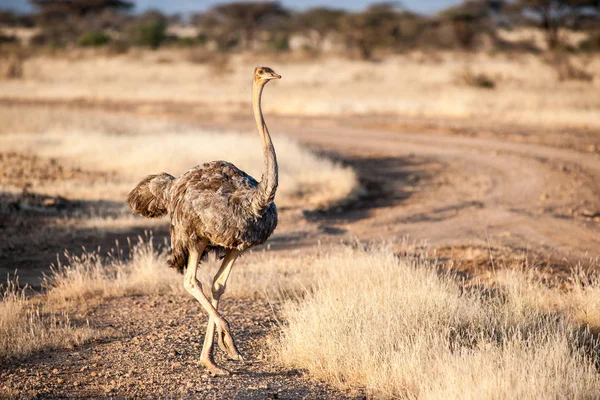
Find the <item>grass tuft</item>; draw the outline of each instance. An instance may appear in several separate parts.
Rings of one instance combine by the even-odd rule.
[[[9,280],[6,285],[0,285],[0,359],[11,357],[21,357],[45,349],[78,345],[88,341],[96,336],[96,332],[85,323],[75,324],[66,313],[56,313],[48,310],[44,303],[30,300],[26,295],[27,288],[19,289],[17,280]]]
[[[565,312],[544,310],[534,302],[536,286],[515,275],[514,279],[521,279],[518,284],[498,286],[491,290],[468,286],[448,274],[439,274],[435,265],[420,259],[398,258],[387,248],[361,249],[346,248],[323,256],[316,264],[322,278],[299,300],[288,302],[283,312],[285,323],[279,336],[271,341],[275,356],[287,366],[306,369],[313,376],[341,388],[366,387],[371,396],[378,398],[408,398],[431,399],[460,398],[470,399],[513,398],[593,398],[600,392],[600,376],[594,367],[598,355],[584,351],[597,345],[588,331],[575,323],[577,306],[593,298],[594,291],[573,295],[571,305]],[[562,301],[560,291],[547,289],[554,300]]]

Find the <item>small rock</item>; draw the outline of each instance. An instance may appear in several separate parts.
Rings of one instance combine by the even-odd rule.
[[[585,209],[581,211],[581,215],[588,218],[594,218],[598,216],[600,216],[600,211],[594,211],[587,209]]]
[[[171,364],[171,368],[172,370],[181,368],[182,364],[179,362],[175,362]]]
[[[64,383],[64,379],[60,378],[58,378],[57,381],[58,384],[62,384]]]
[[[75,381],[73,384],[74,387],[77,387],[81,384],[77,381]]]
[[[56,375],[57,374],[59,374],[59,370],[55,368],[55,369],[52,370],[52,373]]]
[[[48,199],[44,199],[43,204],[47,207],[52,207],[56,205],[56,199],[52,198],[46,198]]]

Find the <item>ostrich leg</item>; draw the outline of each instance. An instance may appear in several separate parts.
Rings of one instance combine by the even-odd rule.
[[[236,348],[231,335],[228,322],[221,316],[202,291],[202,286],[196,276],[199,256],[204,250],[208,243],[204,241],[199,249],[190,249],[189,254],[187,270],[184,277],[184,288],[198,300],[202,306],[207,312],[210,320],[214,321],[219,337],[222,338],[223,346],[230,352]],[[208,366],[209,370],[216,374],[226,374],[227,372],[216,367],[213,362],[214,369]]]
[[[226,284],[232,268],[236,260],[241,252],[237,250],[228,250],[220,268],[214,278],[212,288],[212,305],[218,311],[218,305],[221,295],[225,292]],[[213,356],[215,322],[211,316],[208,323],[203,347],[200,360],[205,366],[211,370],[215,367]],[[222,350],[228,354],[231,359],[243,361],[242,357],[234,343],[233,347],[227,346],[224,342],[223,334],[219,334],[218,339],[218,343]]]

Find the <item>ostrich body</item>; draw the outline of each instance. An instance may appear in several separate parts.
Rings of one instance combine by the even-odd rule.
[[[212,374],[228,374],[226,370],[219,368],[213,361],[214,332],[216,327],[219,347],[235,360],[243,361],[231,334],[229,324],[219,313],[218,304],[235,261],[244,250],[265,242],[276,228],[277,214],[274,199],[278,183],[278,167],[274,148],[262,114],[261,97],[263,89],[267,82],[281,77],[268,67],[257,67],[254,72],[253,87],[253,108],[258,130],[262,138],[265,168],[260,183],[229,162],[215,161],[196,166],[177,178],[165,173],[145,177],[128,196],[128,202],[133,211],[149,218],[156,218],[169,214],[172,251],[168,262],[169,266],[184,273],[184,288],[197,299],[210,316],[200,360]],[[196,276],[199,259],[211,250],[219,250],[225,253],[222,264],[214,278],[211,288],[212,298],[208,298],[203,292],[201,283]]]

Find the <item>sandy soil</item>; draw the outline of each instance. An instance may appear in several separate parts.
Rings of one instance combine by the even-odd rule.
[[[238,298],[225,300],[221,311],[235,321],[234,332],[241,351],[247,359],[243,364],[226,360],[216,345],[215,360],[233,374],[227,377],[213,377],[198,363],[207,319],[195,299],[178,296],[146,297],[113,299],[85,315],[92,325],[109,333],[107,338],[82,346],[38,354],[25,360],[14,360],[7,363],[0,370],[0,397],[9,396],[20,398],[162,398],[213,399],[319,399],[365,398],[360,391],[341,392],[310,380],[299,370],[287,370],[272,364],[263,352],[262,342],[275,322],[271,304],[260,298]]]
[[[274,251],[311,247],[319,241],[400,239],[407,236],[426,250],[474,275],[491,266],[529,259],[546,273],[561,274],[577,263],[598,266],[600,235],[600,135],[592,132],[536,132],[466,125],[446,129],[443,121],[436,124],[378,118],[350,118],[339,120],[276,117],[267,119],[274,138],[283,133],[293,136],[316,150],[353,166],[358,172],[365,192],[355,201],[325,210],[306,212],[283,210],[278,230],[269,242]],[[273,322],[274,315],[263,299],[226,299],[223,312],[234,322],[240,344],[251,363],[240,366],[225,362],[235,373],[234,378],[211,378],[195,364],[206,321],[191,298],[119,298],[94,310],[87,317],[95,327],[114,329],[111,339],[76,348],[45,353],[4,365],[0,377],[12,393],[43,398],[78,396],[224,398],[332,398],[361,397],[363,393],[340,393],[310,381],[300,371],[287,371],[260,358],[259,344]],[[3,194],[0,237],[0,273],[5,274],[18,265],[32,284],[62,249],[110,247],[115,240],[139,234],[145,226],[114,230],[79,230],[60,222],[85,206],[62,200]],[[170,109],[158,113],[165,118],[181,118],[203,127],[227,129],[253,129],[250,115],[208,118]],[[159,238],[166,236],[166,226],[153,229]],[[145,319],[151,312],[157,319]]]

